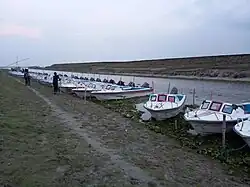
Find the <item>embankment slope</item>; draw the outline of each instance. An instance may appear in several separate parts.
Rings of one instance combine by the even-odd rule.
[[[124,74],[153,76],[157,75],[158,77],[177,76],[203,77],[220,78],[222,79],[225,78],[237,79],[242,78],[250,78],[250,54],[238,54],[234,55],[207,56],[198,57],[178,58],[160,59],[133,61],[107,62],[76,63],[56,64],[46,67],[46,69],[67,71],[80,72],[92,73],[115,74]]]

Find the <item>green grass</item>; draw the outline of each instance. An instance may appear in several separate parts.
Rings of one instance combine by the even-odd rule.
[[[150,121],[142,123],[145,127],[157,133],[159,133],[178,140],[183,147],[189,148],[200,154],[207,156],[215,160],[219,160],[230,168],[230,172],[235,172],[235,174],[245,175],[250,176],[250,170],[248,166],[250,157],[250,150],[247,146],[243,149],[235,151],[236,149],[242,147],[245,143],[239,136],[234,133],[230,133],[226,134],[226,144],[227,148],[226,151],[222,150],[222,142],[221,135],[213,135],[205,137],[200,137],[192,136],[186,132],[191,128],[190,124],[185,121],[181,115],[177,116],[177,117],[162,121]],[[136,100],[119,100],[117,101],[106,101],[102,102],[96,101],[97,104],[100,104],[109,109],[118,112],[126,117],[127,115],[132,119],[136,121],[140,121],[140,115],[136,112],[135,106]],[[175,120],[177,123],[177,128],[175,128]]]
[[[67,186],[67,177],[59,175],[57,171],[58,166],[71,165],[77,156],[74,150],[78,143],[77,139],[63,130],[55,119],[50,115],[51,111],[49,107],[40,99],[23,85],[17,82],[13,78],[7,77],[6,74],[0,73],[0,83],[1,87],[0,92],[0,170],[0,185],[21,186],[29,187],[30,186]]]

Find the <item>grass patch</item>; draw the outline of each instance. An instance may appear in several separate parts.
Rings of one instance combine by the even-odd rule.
[[[142,122],[140,118],[140,112],[136,111],[135,104],[142,102],[134,99],[127,99],[129,100],[105,101],[94,101],[98,104],[100,104],[107,108],[112,110],[118,112],[124,116],[132,119],[138,122],[154,132],[169,136],[179,141],[182,146],[189,148],[200,154],[204,155],[216,160],[220,160],[223,164],[228,165],[230,169],[229,173],[231,174],[235,172],[245,175],[250,175],[250,150],[247,146],[243,149],[237,151],[237,148],[241,147],[246,143],[239,136],[234,133],[230,133],[226,134],[226,139],[227,149],[222,151],[221,135],[213,135],[205,137],[193,136],[187,133],[188,129],[193,128],[183,119],[182,115],[163,121],[154,121]]]
[[[1,87],[0,92],[0,172],[0,185],[19,186],[70,186],[72,179],[72,174],[77,167],[83,169],[87,161],[79,162],[75,162],[79,159],[82,159],[76,151],[76,148],[79,144],[79,140],[74,136],[68,133],[52,115],[51,117],[51,109],[39,98],[32,92],[23,85],[19,83],[4,73],[0,72],[0,83]],[[57,169],[61,167],[64,170]]]

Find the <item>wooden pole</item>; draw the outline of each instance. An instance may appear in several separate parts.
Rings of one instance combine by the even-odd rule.
[[[155,92],[154,83],[154,81],[152,81],[152,86],[153,92]]]
[[[227,115],[223,114],[223,118],[222,129],[222,147],[225,148],[226,133],[226,116]]]
[[[193,107],[195,104],[195,96],[196,92],[194,87],[193,92]]]
[[[86,103],[86,91],[87,89],[85,85],[85,88],[84,99],[85,105]]]
[[[175,125],[175,129],[176,131],[178,127],[177,126],[177,121],[176,119],[174,125]]]
[[[169,81],[168,88],[168,93],[170,93],[170,83]]]

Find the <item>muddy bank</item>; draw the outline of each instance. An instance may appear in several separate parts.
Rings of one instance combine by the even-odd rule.
[[[95,100],[92,101],[103,106],[109,109],[119,113],[126,118],[128,118],[157,133],[163,134],[176,140],[181,144],[179,145],[192,149],[196,153],[206,156],[210,157],[211,159],[220,161],[222,163],[227,165],[229,169],[229,173],[233,174],[234,173],[249,177],[250,175],[250,171],[248,166],[250,165],[250,149],[247,145],[242,138],[232,131],[232,132],[226,134],[226,149],[222,149],[222,138],[220,134],[207,136],[206,137],[192,136],[189,132],[193,129],[190,124],[185,121],[183,117],[183,113],[173,118],[167,120],[161,121],[150,120],[150,114],[142,108],[141,102],[145,102],[146,98],[145,99],[139,98],[141,99],[131,99],[115,101],[102,101],[102,102]],[[189,105],[188,108],[198,107]],[[139,111],[135,109],[139,107]]]
[[[174,140],[165,136],[158,134],[147,129],[145,127],[134,120],[122,117],[119,113],[109,110],[102,106],[88,101],[86,103],[78,98],[67,95],[52,95],[52,91],[51,88],[44,87],[37,83],[32,83],[32,86],[40,93],[50,100],[50,102],[59,107],[68,114],[72,115],[76,122],[81,125],[78,129],[83,129],[90,137],[94,139],[106,148],[113,150],[113,154],[117,155],[124,162],[132,164],[134,168],[138,168],[146,173],[154,179],[153,183],[165,186],[193,186],[197,185],[204,186],[213,186],[217,185],[222,186],[244,186],[244,183],[240,183],[240,178],[231,176],[226,172],[227,168],[219,163],[201,155],[197,155]],[[142,182],[139,176],[134,179],[136,184],[133,185],[138,185]]]

